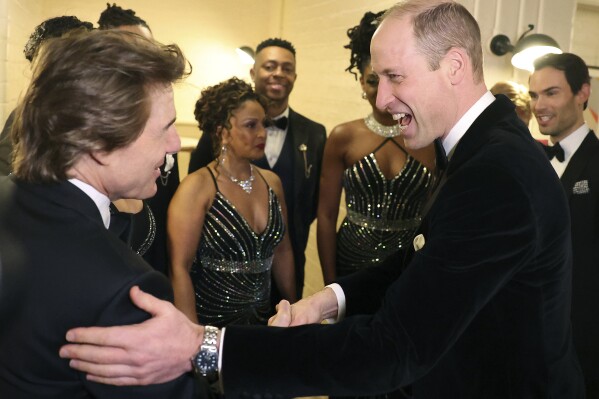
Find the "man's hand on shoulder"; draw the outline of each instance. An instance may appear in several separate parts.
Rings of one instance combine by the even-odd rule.
[[[60,357],[71,359],[70,366],[87,374],[88,379],[97,382],[115,385],[144,385],[160,383],[172,380],[191,370],[191,358],[197,352],[203,338],[203,327],[192,322],[169,302],[160,300],[142,291],[137,287],[132,287],[130,293],[131,299],[135,305],[152,315],[151,319],[139,324],[126,326],[77,328],[68,331],[66,337],[69,343],[60,349]]]

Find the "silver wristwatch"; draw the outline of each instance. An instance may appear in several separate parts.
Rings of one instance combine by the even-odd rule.
[[[198,352],[192,359],[192,363],[195,373],[204,377],[208,380],[209,384],[218,380],[218,359],[217,340],[219,329],[212,326],[205,326],[203,341]]]

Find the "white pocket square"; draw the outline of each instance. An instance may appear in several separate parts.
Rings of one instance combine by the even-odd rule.
[[[424,247],[425,243],[425,239],[423,234],[420,234],[416,236],[413,241],[413,244],[415,251],[418,251]]]
[[[588,180],[583,180],[576,182],[573,187],[572,192],[574,194],[588,194],[590,191]]]

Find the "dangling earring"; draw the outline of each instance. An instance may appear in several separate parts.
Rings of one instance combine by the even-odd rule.
[[[361,94],[362,99],[366,100],[367,99],[367,95],[366,92],[362,92],[362,96]]]
[[[219,164],[220,166],[224,166],[226,153],[227,153],[227,149],[226,145],[223,144],[221,147],[221,150],[219,158]]]

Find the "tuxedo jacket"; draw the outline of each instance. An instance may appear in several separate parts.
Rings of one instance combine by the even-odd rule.
[[[286,396],[329,395],[364,395],[391,391],[400,386],[412,384],[414,399],[555,398],[580,398],[584,397],[582,376],[573,348],[570,323],[571,275],[572,262],[569,218],[566,199],[558,178],[546,158],[516,114],[510,101],[500,95],[476,120],[458,143],[432,204],[424,217],[421,229],[424,245],[414,253],[409,264],[399,277],[391,271],[401,260],[395,259],[339,281],[346,295],[348,318],[334,325],[313,325],[290,328],[227,327],[224,338],[221,375],[226,397],[281,394]]]
[[[23,278],[10,313],[10,322],[3,326],[0,336],[0,398],[192,398],[196,384],[188,374],[168,383],[141,387],[119,387],[93,383],[86,380],[85,375],[69,367],[68,360],[59,358],[59,348],[66,343],[65,336],[68,329],[80,326],[105,326],[138,323],[150,316],[134,306],[129,298],[129,290],[134,284],[160,298],[171,300],[172,292],[169,282],[163,275],[155,271],[104,226],[96,205],[85,193],[69,182],[43,185],[27,183],[5,176],[0,183],[0,190],[5,193],[9,192],[12,199],[4,222],[13,239],[21,246],[24,255]]]
[[[574,341],[585,377],[599,381],[599,141],[593,131],[590,131],[578,149],[573,155],[561,178],[569,203],[572,227],[573,267],[572,320]]]
[[[152,244],[145,253],[143,257],[154,269],[167,275],[169,262],[167,247],[167,213],[169,204],[177,189],[180,181],[179,173],[178,158],[177,154],[173,154],[174,162],[173,166],[166,179],[159,177],[156,182],[157,188],[156,194],[151,198],[145,200],[149,206],[154,216],[156,225],[156,230],[154,240]],[[163,165],[160,169],[161,176],[167,175],[163,168],[167,165]]]
[[[290,198],[293,200],[293,214],[288,215],[288,226],[295,262],[297,282],[299,286],[303,288],[303,273],[305,261],[305,250],[308,239],[310,227],[316,216],[318,201],[319,180],[326,136],[326,131],[323,125],[317,123],[290,109],[289,114],[287,135],[289,135],[292,141],[294,170],[294,183],[293,192]],[[213,143],[209,134],[202,134],[196,149],[191,155],[189,167],[189,173],[205,166],[214,159]],[[300,290],[297,295],[302,295]],[[305,151],[300,150],[305,147]]]

